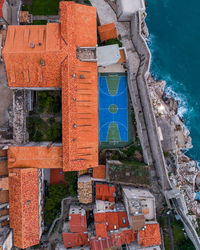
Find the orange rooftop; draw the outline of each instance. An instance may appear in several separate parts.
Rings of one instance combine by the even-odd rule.
[[[98,93],[97,62],[94,60],[82,60],[77,58],[77,51],[83,47],[96,48],[97,42],[96,9],[93,7],[77,4],[73,2],[60,2],[60,23],[49,23],[46,25],[28,25],[8,26],[6,41],[3,51],[7,74],[9,88],[20,89],[18,88],[37,90],[62,89],[62,146],[60,151],[59,146],[54,149],[46,149],[40,146],[35,147],[26,145],[18,147],[10,147],[8,155],[9,159],[9,168],[21,167],[44,168],[44,162],[46,161],[46,167],[57,168],[63,167],[63,171],[77,171],[98,166]],[[50,157],[51,151],[53,155]]]

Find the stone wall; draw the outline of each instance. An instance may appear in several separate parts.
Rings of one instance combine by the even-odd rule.
[[[151,54],[147,45],[145,39],[142,35],[141,28],[141,17],[139,11],[133,15],[131,22],[131,38],[133,43],[140,58],[140,63],[138,71],[135,77],[142,108],[143,113],[150,145],[153,161],[159,179],[158,180],[164,192],[167,201],[169,204],[169,200],[167,197],[167,192],[177,192],[177,195],[171,197],[171,201],[176,211],[180,216],[183,223],[186,231],[189,237],[193,243],[196,249],[200,249],[200,241],[196,231],[187,214],[183,210],[185,203],[179,192],[176,188],[173,188],[167,174],[166,165],[161,144],[158,133],[158,129],[157,122],[155,117],[147,84],[147,78],[149,74],[149,71],[151,59]]]
[[[147,134],[149,144],[152,156],[153,162],[155,166],[158,177],[158,180],[163,190],[169,189],[170,191],[171,186],[167,176],[164,156],[163,153],[157,129],[157,123],[154,114],[148,89],[147,83],[147,79],[149,72],[151,56],[149,49],[144,38],[141,34],[141,19],[140,12],[138,12],[133,15],[131,22],[131,38],[137,52],[140,58],[140,63],[137,74],[136,74],[134,79],[132,75],[132,85],[135,85],[134,80],[135,80],[138,89],[138,93],[140,98],[141,104],[141,108],[142,108],[141,112],[144,116],[144,123]],[[145,142],[148,140],[146,138]],[[140,139],[143,141],[143,138]]]
[[[27,94],[26,90],[14,90],[13,93],[13,139],[15,144],[25,144],[28,140],[28,136],[26,128],[26,124],[27,108]]]

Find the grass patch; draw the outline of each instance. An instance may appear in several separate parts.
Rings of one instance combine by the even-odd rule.
[[[140,163],[141,165],[138,164],[138,161],[137,163],[129,162],[122,162],[122,165],[109,165],[108,173],[109,175],[109,179],[110,181],[127,183],[131,183],[137,185],[143,185],[145,186],[150,184],[150,180],[149,167],[142,163]]]
[[[134,144],[133,144],[128,147],[123,149],[122,151],[126,156],[126,158],[131,158],[135,152],[135,151],[139,151],[142,155],[142,147]]]
[[[58,15],[59,7],[59,0],[30,0],[24,0],[23,2],[24,4],[22,8],[22,10],[28,11],[33,15]]]
[[[173,222],[172,224],[174,239],[174,244],[178,246],[181,242],[185,241],[185,237],[184,232],[182,229],[183,229],[183,225],[182,227],[179,223],[176,222]]]
[[[170,156],[170,152],[165,152],[167,151],[163,152],[165,158],[169,158]]]
[[[170,237],[168,235],[164,235],[164,242],[165,250],[171,250],[170,245]]]
[[[115,38],[117,39],[110,39],[102,43],[102,45],[111,45],[118,44],[120,48],[121,46],[122,48],[122,43],[119,39]]]
[[[181,221],[177,221],[175,220],[171,223],[173,231],[174,239],[175,250],[195,250],[195,248],[190,240],[185,238],[184,230],[183,229],[184,227]]]
[[[32,24],[33,25],[46,25],[47,23],[47,21],[45,20],[34,20]]]

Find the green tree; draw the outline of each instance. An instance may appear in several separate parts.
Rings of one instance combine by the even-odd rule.
[[[69,172],[65,172],[64,177],[65,180],[67,184],[68,190],[68,194],[71,196],[75,196],[77,193],[77,173],[76,171],[73,171]]]
[[[116,38],[117,39],[110,39],[106,41],[105,40],[105,45],[109,45],[118,44],[120,48],[121,46],[122,48],[122,42],[120,41]]]
[[[66,185],[64,184],[59,184],[57,185],[53,185],[49,186],[48,191],[48,196],[46,197],[44,209],[44,216],[45,222],[47,225],[51,223],[56,217],[60,211],[61,207],[61,200],[67,196],[67,192]]]
[[[179,250],[195,250],[195,248],[191,241],[190,240],[186,240],[180,245],[179,246]]]
[[[62,124],[58,122],[52,122],[50,127],[48,128],[46,132],[47,138],[47,140],[54,142],[57,142],[62,140]]]

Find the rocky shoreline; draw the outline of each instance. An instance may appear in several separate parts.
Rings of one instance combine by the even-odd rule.
[[[166,94],[165,90],[166,82],[164,81],[157,81],[149,74],[147,81],[149,92],[152,102],[153,109],[155,114],[158,125],[159,133],[165,157],[167,166],[168,175],[172,185],[178,189],[182,193],[188,209],[188,216],[193,223],[194,227],[198,227],[197,219],[200,215],[200,203],[195,200],[196,192],[199,185],[200,176],[198,167],[196,162],[190,158],[185,154],[185,150],[192,148],[192,143],[189,130],[185,127],[184,122],[182,118],[178,116],[178,102],[173,97]]]

